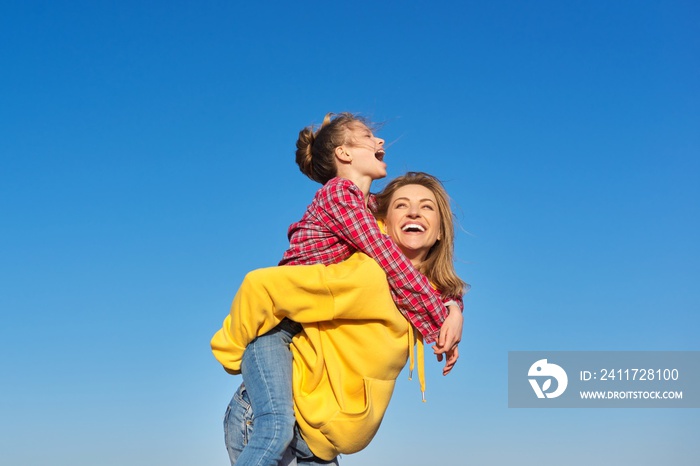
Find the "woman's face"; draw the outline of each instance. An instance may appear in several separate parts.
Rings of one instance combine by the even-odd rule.
[[[372,179],[379,179],[386,176],[386,163],[383,161],[385,153],[384,146],[384,140],[375,136],[367,126],[360,122],[354,122],[348,130],[347,138],[348,142],[342,146],[348,154],[351,155],[354,168],[362,175],[368,176]]]
[[[390,201],[385,220],[385,226],[389,235],[409,259],[416,266],[420,265],[427,255],[430,249],[441,236],[440,217],[436,198],[431,190],[421,185],[411,184],[397,189]]]

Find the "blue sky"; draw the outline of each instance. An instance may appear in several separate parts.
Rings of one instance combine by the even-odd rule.
[[[239,378],[226,375],[210,354],[208,341],[223,320],[239,282],[249,269],[276,264],[287,244],[286,227],[300,216],[318,187],[298,172],[293,157],[297,131],[331,111],[355,111],[383,124],[390,178],[411,169],[441,177],[452,197],[459,222],[456,250],[458,273],[474,286],[466,300],[466,323],[460,361],[453,374],[443,379],[436,361],[428,365],[428,404],[420,403],[418,385],[402,376],[380,432],[366,451],[343,458],[343,465],[428,464],[522,465],[573,464],[694,464],[700,453],[694,434],[700,427],[698,409],[508,409],[507,404],[507,352],[517,350],[698,350],[700,255],[698,244],[700,151],[700,7],[693,1],[382,2],[127,2],[4,2],[0,19],[0,210],[1,347],[0,463],[23,465],[227,465],[220,419]]]

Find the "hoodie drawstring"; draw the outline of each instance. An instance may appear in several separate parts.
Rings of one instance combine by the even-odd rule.
[[[414,355],[414,345],[416,348],[417,354],[418,376],[422,397],[422,401],[426,403],[425,394],[426,387],[425,380],[424,353],[424,345],[423,340],[419,333],[417,336],[413,327],[409,322],[408,327],[409,351],[409,358],[410,362],[409,367],[409,380],[412,380],[412,374],[416,363],[416,359]]]

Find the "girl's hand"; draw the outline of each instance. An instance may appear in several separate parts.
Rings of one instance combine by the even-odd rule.
[[[447,307],[450,311],[448,316],[445,320],[440,330],[437,344],[432,348],[440,363],[443,358],[443,354],[447,355],[445,366],[442,373],[445,375],[449,373],[458,358],[458,353],[457,346],[461,340],[463,327],[463,314],[457,305],[451,305]]]
[[[461,311],[457,305],[450,305],[448,308],[450,312],[443,323],[439,333],[438,340],[434,348],[435,354],[444,353],[454,348],[461,341],[463,326],[463,316]]]
[[[449,350],[444,353],[447,357],[446,359],[445,366],[443,369],[443,375],[447,375],[451,371],[455,364],[459,356],[458,351],[458,347],[456,344],[453,349]],[[443,358],[443,353],[438,353],[440,354],[436,354],[438,361],[441,362]]]

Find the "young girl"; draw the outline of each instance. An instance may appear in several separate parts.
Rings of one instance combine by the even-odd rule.
[[[419,331],[427,343],[437,342],[436,353],[448,352],[461,337],[460,295],[445,297],[452,302],[449,311],[423,275],[416,270],[391,240],[382,234],[368,208],[371,181],[386,176],[384,141],[376,137],[361,119],[351,114],[341,114],[332,119],[329,113],[318,131],[306,128],[300,132],[297,144],[297,162],[302,172],[323,185],[300,221],[289,228],[290,246],[279,265],[334,264],[345,260],[358,251],[365,253],[379,264],[386,274],[393,300],[400,311]],[[231,373],[241,372],[255,417],[255,434],[237,459],[236,465],[277,465],[292,437],[295,420],[291,397],[291,356],[288,349],[291,338],[301,327],[286,318],[280,325],[245,346],[245,342],[237,342],[245,347],[242,359],[224,364]],[[218,343],[225,326],[211,341],[216,355]],[[228,338],[226,345],[237,344]]]

